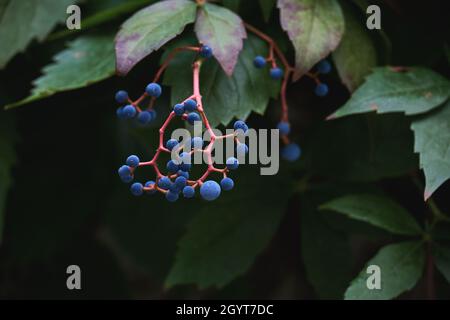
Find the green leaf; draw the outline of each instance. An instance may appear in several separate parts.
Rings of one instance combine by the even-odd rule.
[[[391,241],[395,236],[384,230],[361,221],[352,219],[345,215],[333,211],[323,212],[319,210],[319,206],[324,203],[349,194],[384,194],[382,189],[379,188],[376,184],[370,183],[358,183],[350,182],[330,181],[317,184],[315,183],[310,192],[304,197],[309,199],[313,197],[318,198],[315,201],[315,209],[317,213],[333,230],[341,232],[352,237],[357,236],[360,240],[364,240],[370,241],[374,240],[379,241]],[[345,290],[343,290],[340,295],[341,299]],[[349,281],[346,281],[345,288],[347,287]]]
[[[247,36],[245,28],[240,17],[228,9],[212,4],[207,3],[199,10],[195,26],[195,31],[200,42],[211,47],[214,55],[227,75],[231,76],[238,60],[239,54],[243,47],[243,41]]]
[[[431,238],[436,241],[450,242],[450,224],[446,223],[439,223],[435,225],[435,227],[430,231],[431,235]]]
[[[351,269],[351,252],[348,240],[344,233],[338,231],[330,227],[326,222],[322,214],[317,211],[318,204],[329,197],[321,192],[307,192],[300,200],[301,205],[300,209],[301,221],[301,251],[303,262],[305,266],[307,278],[309,280],[320,297],[324,299],[336,299],[341,298],[351,277],[350,271]],[[330,272],[330,266],[333,266],[333,272]],[[336,188],[332,189],[335,193]]]
[[[421,229],[419,225],[405,209],[389,198],[385,196],[369,194],[353,194],[334,199],[320,206],[320,210],[330,210],[338,212],[357,220],[363,221],[396,234],[405,235],[421,235]]]
[[[424,115],[412,121],[411,127],[414,132],[415,138],[414,151],[420,154],[420,167],[424,169],[426,183],[424,195],[426,201],[432,194],[437,189],[446,181],[450,178],[450,101],[433,113]]]
[[[94,27],[116,19],[121,16],[131,12],[133,12],[142,7],[149,4],[149,2],[154,2],[157,0],[126,0],[128,1],[118,4],[114,3],[114,6],[107,6],[105,7],[100,5],[96,12],[86,17],[83,17],[81,21],[81,29],[75,29],[71,30],[67,29],[51,34],[47,39],[49,41],[53,41],[67,36],[71,36],[76,33],[83,32]],[[88,3],[94,6],[97,4],[95,3]]]
[[[450,283],[450,249],[436,244],[434,244],[432,248],[433,257],[435,261],[436,266],[438,269],[444,276],[449,283]]]
[[[371,39],[375,40],[375,51],[378,51],[380,61],[377,61],[382,64],[389,64],[390,60],[391,60],[392,46],[391,40],[383,29],[378,30],[370,30],[371,35],[374,35],[375,37]],[[368,17],[366,12],[368,7],[371,3],[367,0],[353,0],[354,5],[359,9],[361,14],[365,17]],[[363,27],[366,23],[365,21],[362,23]],[[342,0],[340,3],[344,3]],[[346,27],[347,30],[347,24]]]
[[[375,46],[363,23],[352,11],[350,6],[346,6],[346,10],[344,11],[345,23],[345,32],[341,42],[338,47],[332,55],[338,72],[343,82],[352,93],[364,80],[365,76],[370,73],[372,68],[376,66],[377,61],[376,50]]]
[[[352,282],[345,294],[345,299],[350,300],[383,300],[395,298],[402,293],[413,288],[421,277],[423,272],[425,259],[425,251],[422,242],[404,242],[393,244],[383,247],[366,265],[360,273]],[[381,289],[368,289],[367,284],[367,280],[372,275],[367,273],[367,267],[372,265],[379,266],[381,271]]]
[[[259,0],[259,2],[263,15],[264,19],[266,22],[270,19],[273,9],[275,5],[276,0]]]
[[[113,75],[115,70],[114,61],[113,35],[90,35],[88,36],[83,36],[70,43],[67,49],[57,54],[54,58],[55,62],[45,67],[42,71],[44,75],[33,81],[34,87],[30,96],[20,101],[4,106],[8,109],[23,105],[37,100],[51,96],[59,92],[81,88],[100,81]]]
[[[319,61],[324,58],[331,52],[336,49],[344,33],[345,25],[343,14],[340,6],[337,0],[278,0],[278,7],[280,10],[280,20],[282,28],[287,32],[289,37],[293,44],[296,52],[296,71],[293,78],[297,79],[307,72]]]
[[[213,203],[206,203],[201,206],[197,207],[198,213],[189,226],[187,232],[180,240],[175,262],[165,283],[169,287],[181,284],[197,284],[199,288],[205,288],[213,286],[222,287],[237,277],[245,273],[251,266],[256,258],[266,247],[278,228],[289,194],[286,190],[289,179],[286,175],[279,174],[275,176],[260,176],[258,171],[239,171],[239,177],[235,178],[235,188]],[[267,188],[268,185],[277,185],[277,188]]]
[[[156,50],[182,32],[186,25],[195,21],[196,6],[195,2],[184,0],[169,0],[158,2],[139,11],[127,20],[122,26],[116,37],[116,63],[118,75],[126,75],[135,65],[152,52]]]
[[[390,177],[404,175],[418,168],[418,158],[413,152],[413,135],[410,129],[410,121],[400,114],[381,115],[369,114],[364,116],[353,117],[324,122],[313,131],[303,144],[304,155],[303,160],[309,172],[321,176],[326,176],[338,179],[357,181],[372,181]]]
[[[366,83],[362,84],[346,104],[329,117],[330,119],[349,115],[374,111],[379,113],[398,112],[403,112],[408,115],[423,113],[433,109],[447,100],[450,95],[450,82],[440,75],[428,69],[422,68],[411,68],[405,71],[400,71],[390,67],[375,68],[373,73],[367,77]]]
[[[444,44],[444,48],[446,59],[447,57],[447,61],[450,65],[450,46],[448,44]]]
[[[33,39],[37,39],[39,41],[43,41],[56,24],[65,20],[66,16],[66,7],[77,2],[72,0],[42,0],[38,1],[32,0],[24,0],[18,1],[6,0],[2,0],[2,6],[0,9],[0,42],[2,45],[2,50],[0,50],[0,68],[3,68],[15,54],[24,50]]]
[[[135,263],[146,272],[152,275],[162,283],[170,268],[175,254],[177,241],[183,234],[186,224],[193,216],[197,209],[201,205],[200,201],[194,201],[187,204],[182,199],[174,204],[167,201],[159,194],[152,197],[147,196],[138,199],[129,194],[127,186],[121,185],[110,200],[106,212],[106,224],[111,235],[112,240],[120,250],[127,253],[128,258]],[[124,216],[124,212],[130,213]]]
[[[279,89],[279,84],[271,80],[266,72],[254,69],[253,60],[256,55],[267,51],[267,46],[263,41],[253,36],[249,36],[241,53],[232,76],[228,77],[214,60],[208,60],[203,64],[200,76],[200,82],[203,99],[203,104],[209,120],[212,126],[216,126],[221,123],[227,125],[233,118],[244,119],[253,111],[259,114],[264,114],[270,98],[276,95]],[[191,65],[194,54],[184,53],[176,57],[166,71],[164,77],[164,84],[171,86],[171,101],[173,105],[192,95],[192,72]]]
[[[3,227],[4,213],[7,195],[12,182],[11,168],[15,164],[16,160],[14,145],[17,139],[17,136],[15,128],[15,124],[11,116],[7,116],[3,114],[0,118],[0,245],[2,241]]]

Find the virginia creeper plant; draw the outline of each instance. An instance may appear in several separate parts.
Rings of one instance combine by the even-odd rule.
[[[82,29],[70,31],[56,25],[64,21],[65,7],[75,1],[22,1],[0,2],[0,66],[0,100],[7,111],[0,116],[0,231],[0,254],[0,293],[13,296],[22,286],[14,282],[13,269],[27,270],[60,258],[72,250],[74,238],[86,256],[79,259],[115,265],[124,282],[149,282],[152,293],[131,289],[133,296],[212,298],[280,297],[350,299],[443,298],[450,296],[450,266],[448,184],[450,173],[450,90],[447,36],[435,16],[443,11],[409,3],[407,9],[388,1],[374,1],[382,10],[381,30],[367,30],[367,1],[311,0],[194,0],[88,0],[79,3],[83,11]],[[277,176],[263,177],[231,155],[222,166],[214,161],[215,148],[219,142],[232,141],[237,155],[250,152],[245,140],[249,129],[279,129],[281,168]],[[194,135],[187,145],[171,137],[173,129],[200,124],[209,139]],[[381,270],[381,289],[371,290],[367,284],[373,265]],[[192,157],[201,154],[207,163],[202,167],[191,163]],[[58,174],[65,179],[64,188],[55,188],[53,177]],[[28,81],[41,70],[42,75],[32,82],[31,94],[27,97]],[[232,133],[221,135],[214,130],[232,127]],[[194,285],[183,290],[167,290],[182,285]],[[421,17],[407,18],[413,8]],[[61,49],[49,64],[49,55]],[[31,103],[34,108],[13,109]],[[131,196],[120,181],[130,185]],[[49,120],[43,126],[36,118]],[[34,282],[23,278],[19,284]]]

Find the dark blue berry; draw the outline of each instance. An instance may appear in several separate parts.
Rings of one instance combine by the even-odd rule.
[[[170,186],[169,191],[177,194],[179,194],[181,192],[183,187],[181,187],[177,185],[174,183]]]
[[[178,162],[181,163],[190,163],[191,161],[191,157],[190,153],[186,152],[182,152],[179,156]]]
[[[154,188],[151,190],[146,191],[146,193],[151,195],[156,193],[157,191],[155,187],[154,189],[155,182],[153,181],[149,181],[145,183],[145,188]]]
[[[120,178],[124,183],[130,183],[132,180],[133,182],[133,176],[132,176],[130,167],[126,166],[122,166],[118,171]]]
[[[130,186],[131,193],[135,196],[141,196],[143,193],[143,185],[140,183],[135,183]]]
[[[224,191],[228,191],[232,189],[233,189],[234,185],[234,181],[230,178],[226,177],[227,178],[223,178],[220,183],[221,187]]]
[[[191,112],[197,109],[197,102],[195,100],[189,99],[185,101],[184,104],[185,109],[187,112]]]
[[[293,162],[299,159],[299,158],[301,154],[301,150],[297,143],[291,143],[287,145],[282,149],[281,154],[282,158],[288,161]]]
[[[172,184],[171,180],[168,177],[164,176],[158,180],[158,186],[163,189],[166,190],[168,190]]]
[[[185,198],[190,198],[194,197],[195,193],[195,189],[191,186],[187,186],[183,188],[183,194]]]
[[[125,118],[133,118],[136,114],[137,112],[134,106],[132,105],[128,105],[124,107],[122,112]]]
[[[175,183],[178,187],[182,188],[186,186],[187,182],[187,180],[185,177],[181,176],[180,176],[175,179]]]
[[[197,113],[193,112],[191,113],[189,113],[187,118],[188,122],[192,125],[195,123],[193,122],[199,121],[201,120],[200,116]]]
[[[124,107],[119,107],[118,109],[117,107],[116,114],[119,119],[123,119],[127,118],[125,114],[124,113]]]
[[[151,84],[147,85],[146,90],[145,90],[148,95],[152,97],[158,98],[161,94],[162,93],[162,89],[160,85],[156,83],[149,83]]]
[[[178,176],[181,176],[187,179],[189,179],[189,173],[181,170],[180,169],[177,173]]]
[[[128,101],[128,93],[126,91],[122,90],[121,90],[117,92],[115,96],[115,99],[117,103],[122,104]]]
[[[166,143],[166,148],[171,151],[180,143],[175,139],[169,139]]]
[[[183,171],[188,172],[186,171],[190,171],[191,167],[191,164],[184,163],[180,165],[180,169]]]
[[[129,166],[125,165],[121,166],[118,170],[118,173],[120,177],[130,176],[131,174],[131,168]]]
[[[266,59],[264,57],[260,56],[256,56],[253,62],[255,67],[257,68],[261,68],[265,67],[266,63]]]
[[[139,113],[137,119],[139,123],[143,125],[147,125],[149,123],[153,120],[152,118],[152,114],[149,112],[147,111],[143,111]]]
[[[241,130],[245,133],[246,131],[247,133],[248,127],[244,121],[240,120],[239,120],[234,123],[234,130]]]
[[[149,114],[150,113],[152,117],[152,121],[156,119],[157,117],[157,112],[153,109],[148,110]]]
[[[185,108],[183,104],[176,104],[173,108],[174,111],[176,115],[181,116],[184,114]]]
[[[249,150],[247,145],[243,143],[239,143],[237,146],[237,153],[238,155],[242,155],[247,154]]]
[[[277,67],[270,69],[270,77],[275,80],[278,80],[282,78],[284,73],[283,74],[283,70]]]
[[[237,169],[239,165],[239,163],[238,159],[234,158],[235,157],[231,157],[226,160],[226,165],[228,169],[233,170]]]
[[[220,185],[216,182],[212,180],[209,180],[202,184],[200,188],[200,194],[202,198],[208,201],[212,201],[216,199],[220,196],[221,190]]]
[[[288,122],[282,121],[278,123],[277,128],[278,128],[281,135],[288,135],[290,132],[290,124]]]
[[[318,72],[322,74],[327,74],[331,71],[332,67],[329,61],[325,60],[323,60],[318,63],[317,68]]]
[[[213,53],[213,51],[209,46],[203,45],[200,50],[200,56],[204,58],[208,58],[212,57]]]
[[[136,155],[132,155],[127,158],[126,163],[129,167],[137,167],[139,165],[140,161],[140,160]]]
[[[181,165],[179,167],[181,168],[179,169],[186,172],[189,171],[191,168],[191,157],[189,153],[184,152],[180,154],[180,161]]]
[[[197,149],[202,149],[203,147],[203,141],[201,137],[195,137],[191,139],[191,144],[192,148]]]
[[[329,90],[328,86],[326,84],[322,83],[321,83],[317,85],[315,89],[315,94],[320,97],[323,97],[327,95]]]
[[[126,176],[120,177],[122,181],[122,182],[127,183],[131,183],[129,182],[133,181],[133,176],[129,175],[130,176]]]
[[[179,165],[174,162],[173,160],[169,160],[167,163],[167,169],[170,173],[174,173],[178,171],[179,169]]]
[[[179,198],[179,197],[178,193],[170,191],[166,193],[166,199],[170,202],[176,202]]]

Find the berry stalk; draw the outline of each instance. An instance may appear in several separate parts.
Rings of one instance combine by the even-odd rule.
[[[200,85],[200,73],[203,60],[212,56],[212,50],[206,46],[200,47],[182,47],[174,49],[164,61],[154,78],[154,82],[148,85],[144,94],[133,103],[126,92],[120,90],[116,95],[116,99],[119,103],[127,100],[131,103],[130,108],[136,108],[138,113],[142,113],[141,109],[136,107],[147,97],[151,96],[150,108],[153,108],[153,103],[161,94],[161,87],[156,83],[175,56],[182,51],[194,51],[200,53],[192,65],[192,88],[193,94],[173,107],[173,111],[169,115],[159,130],[159,142],[158,147],[152,159],[146,162],[140,162],[139,158],[133,155],[127,158],[126,165],[119,168],[119,175],[123,181],[127,183],[132,181],[137,168],[145,166],[153,166],[157,181],[149,181],[144,185],[137,183],[132,184],[131,189],[132,194],[139,196],[145,192],[151,194],[158,192],[165,194],[167,200],[172,202],[177,200],[181,191],[186,198],[192,198],[195,194],[195,189],[199,186],[201,196],[208,201],[214,200],[220,195],[221,189],[228,191],[233,188],[234,182],[227,176],[230,170],[238,169],[239,164],[237,159],[233,157],[228,158],[224,168],[215,167],[212,157],[212,153],[216,140],[231,139],[237,139],[238,130],[247,131],[247,125],[241,121],[235,122],[235,133],[226,135],[216,135],[213,131],[203,107]],[[177,140],[171,139],[164,144],[164,136],[169,125],[177,116],[191,124],[201,120],[210,138],[209,144],[203,149],[204,141],[199,137],[194,137],[189,145],[189,151],[182,151],[187,147],[180,144]],[[201,177],[196,180],[190,180],[188,171],[191,167],[190,159],[195,152],[202,152],[208,167]],[[163,153],[175,154],[177,158],[169,161],[166,166],[168,171],[168,175],[163,175],[158,165],[159,156]],[[222,174],[222,180],[220,185],[213,180],[205,180],[214,172]],[[243,147],[240,143],[238,147],[248,153],[248,146]]]

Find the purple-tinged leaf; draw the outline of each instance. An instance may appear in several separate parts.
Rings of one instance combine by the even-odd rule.
[[[44,0],[36,1],[24,0],[20,1],[0,0],[0,42],[1,46],[0,55],[0,70],[7,65],[7,64],[17,53],[22,52],[26,49],[33,39],[37,39],[40,43],[44,40],[52,29],[59,23],[65,21],[66,17],[66,8],[70,5],[75,4],[79,1],[73,0]]]
[[[231,76],[238,59],[239,54],[243,47],[243,39],[247,37],[246,31],[241,18],[231,11],[225,8],[211,4],[205,4],[198,13],[197,19],[195,27],[195,31],[200,42],[211,47],[214,55],[224,70],[227,75]]]
[[[296,51],[296,70],[294,75],[294,79],[298,79],[307,72],[319,61],[324,58],[338,46],[343,35],[345,27],[343,14],[339,3],[335,0],[279,0],[277,5],[280,10],[280,21],[283,29],[287,32],[289,37],[293,44]]]
[[[120,30],[116,37],[116,66],[118,75],[125,75],[140,61],[152,52],[156,50],[182,32],[186,25],[195,21],[196,6],[195,2],[184,0],[166,0],[149,6],[139,11],[131,17],[122,25]]]

